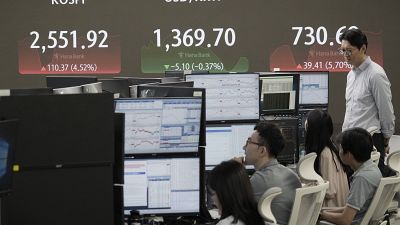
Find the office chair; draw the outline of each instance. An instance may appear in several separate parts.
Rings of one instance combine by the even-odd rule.
[[[317,156],[317,154],[313,152],[312,152],[301,158],[297,164],[296,171],[300,178],[301,178],[302,182],[307,184],[310,183],[324,183],[324,181],[322,177],[314,170],[314,163]]]
[[[400,176],[399,174],[400,172],[400,151],[395,151],[391,153],[390,153],[387,158],[387,164],[390,169],[394,170],[397,174],[397,176]]]
[[[298,163],[296,169],[298,174],[304,182],[303,187],[296,189],[294,202],[288,225],[316,225],[318,218],[326,192],[329,186],[329,182],[324,181],[314,170],[314,162],[316,158],[316,153],[310,153],[303,157]],[[280,188],[274,188],[269,189],[265,192],[259,201],[258,210],[266,222],[274,225],[277,224],[271,210],[271,203],[274,197],[280,194]]]
[[[400,224],[400,212],[399,208],[400,196],[400,190],[395,196],[393,200],[389,206],[387,210],[390,216],[391,225],[392,224]],[[400,151],[398,150],[397,150],[388,155],[387,160],[387,164],[389,168],[396,172],[397,176],[400,176]],[[396,222],[393,221],[395,220]]]
[[[272,200],[278,195],[282,193],[282,191],[280,187],[274,187],[269,189],[263,194],[259,200],[258,205],[258,211],[263,218],[266,223],[270,225],[277,225],[277,222],[272,212],[271,207]]]
[[[309,153],[300,160],[297,165],[296,170],[299,176],[304,183],[303,187],[296,189],[295,198],[291,214],[288,225],[316,225],[319,215],[325,196],[327,190],[329,186],[329,182],[323,180],[321,176],[314,171],[314,164],[317,154],[315,153]]]
[[[386,217],[386,212],[391,204],[394,196],[400,189],[400,178],[399,174],[400,160],[400,152],[392,152],[388,157],[388,164],[390,168],[396,170],[397,172],[396,176],[388,177],[381,178],[380,184],[379,184],[369,207],[366,213],[361,221],[360,225],[383,225],[387,223],[384,221],[385,215]],[[323,225],[330,225],[334,224],[326,221],[321,221],[320,224]]]

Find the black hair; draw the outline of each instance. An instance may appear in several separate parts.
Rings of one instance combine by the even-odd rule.
[[[333,158],[333,154],[336,155],[340,163],[341,164],[337,166],[335,159],[334,161],[337,171],[340,165],[344,169],[345,167],[340,158],[338,150],[332,140],[333,128],[333,123],[331,117],[328,113],[321,110],[313,110],[308,113],[307,120],[307,125],[305,139],[305,149],[307,154],[313,152],[317,153],[317,157],[314,164],[314,168],[317,173],[320,174],[320,157],[322,152],[325,147],[329,148]]]
[[[259,133],[260,140],[257,140],[261,143],[269,150],[270,154],[276,158],[283,149],[285,145],[285,140],[278,126],[272,123],[271,123],[264,121],[259,121],[261,122],[257,123],[254,129],[255,130]]]
[[[366,35],[359,29],[349,29],[340,35],[339,39],[340,41],[345,40],[349,42],[352,46],[356,46],[359,50],[364,45],[365,45],[367,49],[368,45],[368,41]]]
[[[257,209],[257,205],[247,172],[242,164],[233,160],[225,161],[216,166],[210,173],[208,179],[208,187],[215,191],[222,208],[221,213],[221,220],[232,215],[234,219],[233,223],[235,223],[239,220],[248,225],[264,225],[264,222]]]
[[[373,150],[373,142],[372,137],[369,132],[362,128],[354,128],[347,130],[342,133],[339,138],[340,138],[341,146],[344,154],[348,153],[349,151],[358,162],[362,163],[370,159],[371,155],[371,153]]]

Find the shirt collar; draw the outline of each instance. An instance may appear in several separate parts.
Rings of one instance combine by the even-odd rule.
[[[355,72],[361,72],[367,69],[367,68],[371,63],[372,61],[370,57],[371,56],[367,56],[365,60],[361,63],[359,67],[354,67],[351,69]]]
[[[355,176],[362,170],[365,168],[369,167],[374,164],[370,158],[369,160],[365,161],[353,174],[351,177],[353,178]]]
[[[279,164],[280,163],[276,160],[278,159],[271,159],[268,163],[261,167],[260,170],[262,170],[269,167],[274,166]]]

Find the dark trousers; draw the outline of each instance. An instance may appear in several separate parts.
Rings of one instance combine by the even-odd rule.
[[[380,157],[378,166],[381,172],[383,177],[385,177],[394,176],[396,173],[384,164],[385,154],[384,142],[384,138],[382,133],[376,133],[372,136],[374,145],[380,154]]]

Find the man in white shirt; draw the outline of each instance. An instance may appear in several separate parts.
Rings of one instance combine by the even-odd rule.
[[[380,153],[379,168],[383,176],[390,176],[394,174],[389,168],[384,165],[384,159],[385,155],[389,150],[389,140],[394,131],[395,119],[392,102],[391,85],[383,68],[372,60],[366,53],[368,45],[367,37],[360,29],[351,29],[344,32],[340,37],[341,45],[339,51],[344,57],[347,63],[351,64],[353,67],[347,76],[346,93],[346,110],[342,130],[347,130],[354,127],[358,127],[366,129],[375,126],[379,128],[379,132],[373,135],[374,145]]]

